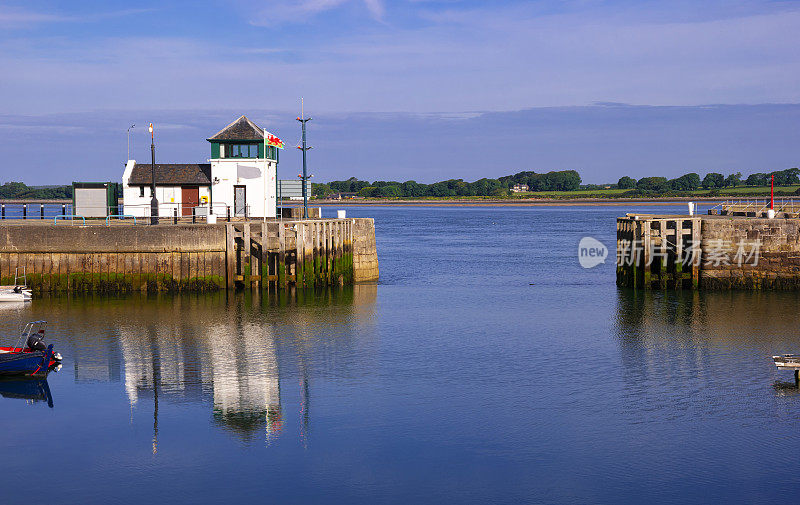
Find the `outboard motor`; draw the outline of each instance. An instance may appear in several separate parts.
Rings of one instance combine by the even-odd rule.
[[[47,348],[47,346],[42,335],[38,333],[34,333],[27,338],[26,346],[30,349],[36,351],[45,351]]]

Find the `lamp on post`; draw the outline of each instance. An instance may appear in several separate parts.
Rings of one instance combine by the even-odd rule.
[[[154,135],[153,125],[150,122],[149,127],[149,131],[151,135],[151,196],[152,194],[151,203],[151,225],[157,225],[159,222],[158,211],[159,213],[158,202],[156,195],[155,168],[155,158]]]
[[[130,156],[130,139],[131,141],[130,133],[131,129],[135,129],[135,124],[132,124],[127,130],[128,146],[127,157],[126,162],[131,159]]]

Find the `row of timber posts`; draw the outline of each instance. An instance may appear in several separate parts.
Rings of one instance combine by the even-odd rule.
[[[304,288],[346,284],[353,284],[353,221],[347,219],[301,221],[248,221],[240,223],[226,223],[226,283],[228,288],[275,289],[293,286]]]
[[[698,285],[701,260],[701,219],[696,217],[651,218],[646,216],[630,215],[617,219],[617,285],[637,289],[697,289]]]

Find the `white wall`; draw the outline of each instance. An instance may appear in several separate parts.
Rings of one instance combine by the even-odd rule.
[[[124,214],[139,217],[149,216],[149,210],[146,210],[145,205],[149,205],[150,193],[149,188],[146,190],[144,199],[139,197],[140,192],[139,187],[132,187],[128,185],[133,168],[135,164],[135,160],[128,160],[122,177],[123,193]]]
[[[129,186],[128,184],[135,160],[129,160],[124,171],[122,180],[123,186],[123,192],[124,214],[139,217],[150,217],[151,186],[144,187],[144,197],[140,196],[140,186]],[[156,196],[159,202],[159,216],[172,217],[176,208],[178,210],[178,215],[181,216],[182,195],[181,186],[156,186]],[[209,187],[199,186],[199,192],[200,202],[205,196],[207,202],[209,195]],[[219,208],[214,210],[219,213]]]
[[[276,162],[269,160],[231,159],[212,159],[211,164],[211,173],[212,181],[218,178],[219,182],[213,185],[213,192],[214,212],[220,214],[225,211],[217,205],[224,204],[230,206],[231,215],[234,216],[234,186],[241,185],[246,187],[246,202],[249,207],[249,216],[253,217],[276,217]],[[265,188],[266,190],[266,216],[264,212],[264,204]],[[263,173],[266,168],[266,188]],[[255,178],[249,177],[258,174]]]

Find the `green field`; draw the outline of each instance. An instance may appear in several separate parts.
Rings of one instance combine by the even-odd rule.
[[[599,197],[614,197],[631,190],[623,189],[602,189],[600,190],[586,190],[564,191],[548,191],[528,192],[512,193],[511,196],[530,196],[547,198],[572,197],[576,198]]]
[[[614,198],[632,190],[624,189],[601,189],[596,190],[554,191],[547,191],[512,193],[511,197],[562,198]],[[693,196],[746,197],[764,197],[770,195],[770,186],[741,186],[741,187],[712,190],[702,189],[683,192],[670,192],[667,196],[679,197],[684,196],[689,197]],[[799,189],[800,185],[785,186],[775,187],[775,194],[779,196],[794,196],[794,192]]]
[[[770,187],[768,186],[759,187],[753,186],[741,186],[743,187],[719,189],[719,193],[722,195],[741,196],[750,196],[757,195],[762,196],[770,194]],[[792,185],[788,186],[775,187],[775,193],[783,195],[792,194],[800,187],[800,185]],[[695,195],[701,195],[708,194],[710,190],[697,190],[688,193]]]
[[[588,189],[569,191],[541,191],[512,193],[504,197],[480,196],[419,197],[382,198],[378,197],[368,197],[364,201],[393,201],[398,200],[423,201],[473,200],[477,201],[486,200],[545,199],[622,199],[629,198],[642,199],[665,198],[690,198],[703,197],[724,199],[729,198],[769,198],[770,192],[770,186],[741,186],[734,188],[726,188],[713,190],[701,189],[690,191],[673,191],[663,194],[648,193],[642,194],[625,194],[635,191],[630,189]],[[775,196],[783,198],[790,197],[800,197],[800,195],[795,194],[800,185],[775,186]]]

